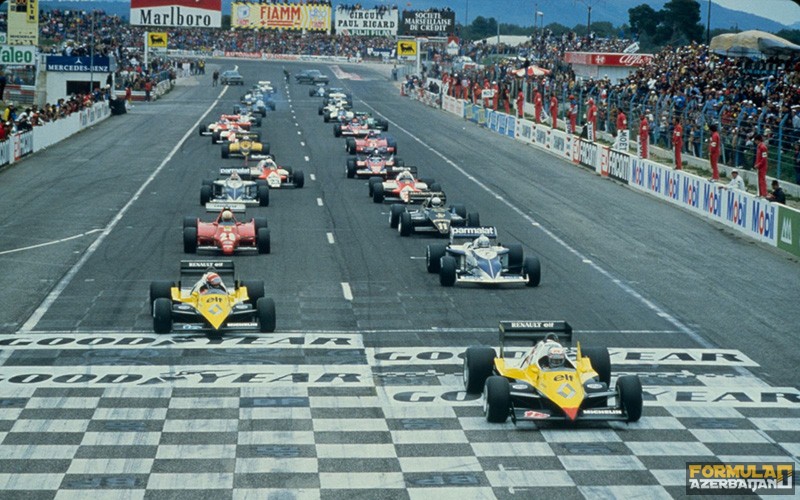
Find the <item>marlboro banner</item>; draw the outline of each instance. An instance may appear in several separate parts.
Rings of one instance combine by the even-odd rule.
[[[237,29],[276,29],[322,31],[330,31],[332,11],[330,5],[314,4],[305,5],[295,4],[272,4],[235,2],[231,6],[231,27]]]
[[[141,26],[170,27],[215,28],[221,27],[221,0],[131,0],[130,24]]]
[[[38,0],[8,0],[8,26],[7,45],[38,45],[39,17]]]

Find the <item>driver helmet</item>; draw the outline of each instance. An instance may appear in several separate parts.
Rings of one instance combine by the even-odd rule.
[[[372,154],[373,156],[378,157],[376,156],[381,156],[380,151],[378,148],[374,148],[376,149],[373,149]]]
[[[209,286],[217,288],[221,287],[222,283],[221,277],[216,273],[212,272],[213,273],[209,273],[206,277],[206,284]]]
[[[430,204],[431,207],[437,207],[437,208],[442,206],[442,201],[440,197],[436,196],[431,199]]]
[[[374,130],[370,130],[368,133],[369,137],[376,137],[379,135],[378,131]]]
[[[549,367],[552,369],[557,369],[563,367],[566,359],[564,348],[558,345],[551,347],[550,348],[547,355]]]
[[[480,235],[475,241],[475,247],[478,248],[489,248],[491,245],[490,239],[485,235]]]
[[[413,176],[410,172],[406,171],[404,171],[397,175],[397,180],[403,182],[408,182],[413,181]]]
[[[241,179],[238,173],[234,171],[234,172],[231,173],[230,178],[231,181],[241,181]]]
[[[233,220],[233,215],[232,211],[228,209],[224,209],[221,214],[221,220],[224,222],[232,222]]]

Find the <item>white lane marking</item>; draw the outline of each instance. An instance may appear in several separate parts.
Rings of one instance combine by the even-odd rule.
[[[309,156],[304,156],[304,160],[307,162],[311,160],[310,159]]]
[[[483,190],[516,213],[531,224],[539,224],[538,228],[559,245],[583,261],[590,260],[578,250],[570,245],[550,230],[539,223],[524,211],[514,205],[449,158],[402,126],[390,119],[368,103],[361,100],[362,104],[369,108],[377,115],[387,120],[396,129],[403,132],[471,181]],[[654,313],[674,326],[677,330],[686,335],[703,347],[709,348],[716,347],[690,327],[668,313],[659,306],[642,295],[624,282],[617,280],[615,284]],[[603,276],[613,282],[615,279],[611,273],[599,265],[590,261],[589,265]]]
[[[322,207],[324,203],[323,202],[322,198],[317,198],[317,202],[318,206]]]
[[[98,232],[103,230],[98,228],[83,233],[60,239],[38,244],[2,251],[0,251],[0,255],[2,255],[24,251],[52,245],[76,239]]]
[[[144,182],[131,198],[102,231],[101,235],[89,246],[78,261],[64,276],[39,306],[22,326],[18,333],[26,333],[31,331],[38,323],[76,275],[88,261],[127,212],[156,177],[180,149],[189,137],[195,132],[202,121],[218,103],[229,87],[224,86],[214,101],[197,121],[188,129],[184,135],[149,177]]]
[[[315,174],[310,174],[310,178],[313,182],[314,180],[315,182],[316,178]]]
[[[300,142],[301,146],[305,147],[306,145],[304,141],[302,141]]]
[[[298,130],[297,133],[299,135],[301,135],[301,131]]]
[[[353,295],[349,283],[346,282],[342,282],[341,285],[344,297],[346,300],[351,301],[353,300]]]
[[[329,232],[327,234],[326,232],[327,239],[330,244],[334,244],[335,242],[334,236],[333,233]]]
[[[298,127],[299,127],[299,123],[295,122],[295,126]]]

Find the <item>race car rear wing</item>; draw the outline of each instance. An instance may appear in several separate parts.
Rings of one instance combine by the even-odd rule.
[[[450,231],[450,240],[451,244],[458,239],[474,239],[482,235],[484,235],[491,239],[497,239],[497,228],[492,226],[468,227],[459,227],[451,226]]]
[[[556,321],[500,321],[499,328],[500,358],[503,356],[505,342],[524,342],[534,344],[546,339],[550,335],[556,334],[558,341],[564,344],[571,343],[573,335],[572,327],[565,321],[560,320]]]
[[[219,274],[225,284],[232,285],[235,279],[234,261],[230,260],[191,260],[193,261],[182,260],[180,263],[180,271],[181,287],[188,286],[197,281],[202,275],[211,270]]]
[[[429,191],[424,192],[408,192],[408,199],[407,203],[412,204],[417,204],[422,203],[429,199],[433,197],[437,197],[444,198],[445,196],[444,192],[438,191],[439,192]]]
[[[236,173],[240,176],[242,180],[249,180],[251,176],[250,167],[220,167],[219,172],[219,177],[229,177],[232,173]]]
[[[219,212],[225,209],[227,209],[235,213],[245,213],[246,209],[246,205],[241,203],[217,202],[208,202],[205,206],[207,212]]]
[[[392,167],[387,169],[387,174],[390,178],[394,178],[400,173],[406,171],[410,172],[416,179],[418,174],[418,170],[416,166],[407,166],[405,167]]]

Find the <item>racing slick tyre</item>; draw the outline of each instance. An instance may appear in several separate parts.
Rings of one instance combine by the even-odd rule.
[[[220,133],[219,131],[215,131],[212,133],[211,140],[212,144],[216,144],[219,143],[221,138]]]
[[[395,203],[391,205],[390,210],[390,218],[389,222],[390,224],[390,228],[397,228],[402,214],[405,213],[405,205]]]
[[[441,258],[446,255],[446,245],[442,244],[433,244],[427,246],[426,253],[426,265],[428,273],[438,273],[441,268]]]
[[[356,144],[354,139],[349,137],[346,139],[345,148],[347,153],[350,154],[355,154],[356,152]]]
[[[201,135],[201,136],[208,131],[208,124],[202,124],[198,126],[199,135]]]
[[[256,241],[258,253],[263,254],[269,254],[271,250],[270,233],[269,229],[265,228],[261,228],[257,230],[257,236]]]
[[[314,89],[309,89],[309,97],[314,97],[316,93],[316,90]]]
[[[382,184],[383,180],[381,177],[373,176],[375,177],[370,177],[368,181],[368,194],[371,198],[372,197],[374,192],[374,188],[376,184]]]
[[[270,154],[270,144],[265,142],[263,142],[262,144],[261,142],[262,147],[261,154],[266,154],[264,155]]]
[[[257,195],[260,206],[269,206],[269,186],[259,185],[257,187]]]
[[[326,113],[326,114],[323,115],[323,120],[325,123],[329,123],[330,121],[330,115]]]
[[[418,181],[423,183],[427,185],[430,190],[431,185],[436,183],[435,179],[431,178],[419,178]]]
[[[259,185],[268,186],[267,181],[264,179],[256,179],[255,181],[257,186]]]
[[[467,212],[466,208],[464,204],[454,204],[451,206],[453,213],[454,213],[458,215],[460,217],[466,219],[467,217]]]
[[[625,412],[627,416],[627,422],[637,422],[641,417],[643,405],[642,387],[638,376],[631,375],[622,376],[617,379],[616,386],[618,404]]]
[[[225,159],[229,158],[230,154],[230,143],[226,143],[221,146],[221,158]]]
[[[389,127],[389,124],[387,120],[378,119],[377,122],[378,127],[383,131],[388,131]]]
[[[491,423],[503,423],[507,421],[510,411],[510,385],[507,378],[500,376],[492,376],[486,379],[484,399],[484,413],[487,421]]]
[[[253,220],[255,228],[256,233],[257,233],[259,229],[266,228],[268,228],[268,221],[266,217],[255,217]]]
[[[200,204],[205,205],[211,200],[212,190],[211,186],[203,185],[200,192]]]
[[[270,110],[275,111],[276,107],[276,104],[273,102],[269,102],[268,105],[270,109]],[[266,116],[266,111],[264,110],[262,110],[262,116]]]
[[[404,160],[400,159],[395,159],[395,166],[398,168],[403,168],[405,167],[405,163]]]
[[[467,213],[466,221],[467,227],[480,227],[480,217],[478,212]]]
[[[261,333],[271,333],[275,331],[276,325],[276,317],[275,304],[274,299],[263,297],[257,301],[256,308],[256,312],[258,317],[259,329]]]
[[[261,127],[263,122],[262,121],[262,117],[256,117],[255,124],[256,127]],[[263,117],[263,114],[262,115]]]
[[[233,114],[240,114],[241,112],[241,106],[237,105],[234,105],[233,108]]]
[[[198,219],[195,217],[186,216],[183,220],[183,228],[190,228],[194,227],[195,228],[197,227]]]
[[[414,232],[414,229],[410,212],[403,212],[400,216],[398,224],[398,231],[400,235],[404,237],[409,236]]]
[[[445,255],[441,260],[439,275],[441,286],[450,287],[454,285],[456,281],[456,271],[457,263],[454,257]]]
[[[375,183],[372,187],[372,197],[374,203],[382,203],[384,199],[385,195],[384,187],[382,183]]]
[[[394,150],[391,152],[395,155],[397,155],[398,151],[398,147],[396,141],[393,139],[387,139],[387,148]]]
[[[526,257],[523,262],[523,274],[527,279],[526,286],[531,287],[536,287],[540,284],[541,276],[541,265],[539,259],[536,257]]]
[[[341,135],[341,124],[339,123],[335,123],[333,129],[334,137],[340,137]]]
[[[206,186],[213,186],[213,180],[209,179],[204,179],[201,181],[201,185]]]
[[[524,262],[524,253],[522,245],[518,243],[513,243],[508,245],[508,272],[511,274],[521,274]]]
[[[251,141],[258,143],[261,143],[261,134],[259,133],[251,133],[250,137],[249,135]]]
[[[496,353],[494,349],[486,346],[471,346],[466,349],[463,365],[463,378],[466,392],[472,394],[480,394],[483,390],[487,379],[492,375]]]
[[[320,106],[318,109],[318,115],[322,116],[324,111],[324,106]]]
[[[304,174],[303,170],[298,170],[293,172],[292,174],[295,188],[302,188],[304,185]]]
[[[155,313],[154,312],[154,303],[157,299],[162,298],[171,299],[171,289],[174,285],[174,283],[167,281],[153,281],[150,285],[150,291],[149,293],[151,314]]]
[[[255,305],[259,299],[265,296],[265,291],[264,282],[261,280],[241,280],[240,286],[246,288],[248,296],[248,300],[251,304]]]
[[[198,236],[196,227],[185,227],[183,231],[183,243],[184,253],[193,254],[197,252],[198,243],[197,240],[197,236]]]
[[[357,167],[356,163],[354,159],[348,159],[347,161],[346,172],[346,177],[349,178],[354,178],[356,175],[357,171]]]
[[[592,367],[598,375],[599,381],[605,383],[607,386],[610,385],[611,373],[611,367],[610,356],[607,348],[603,347],[586,347],[581,349],[581,355],[589,358]]]
[[[171,299],[165,298],[159,298],[155,300],[153,308],[153,328],[156,333],[161,334],[171,333],[173,324],[172,311],[172,303]]]
[[[442,190],[441,186],[437,183],[433,183],[428,186],[431,192],[441,192]]]

